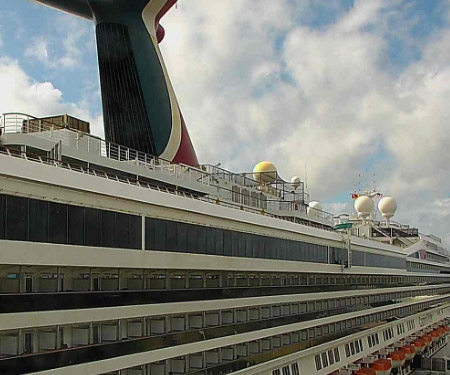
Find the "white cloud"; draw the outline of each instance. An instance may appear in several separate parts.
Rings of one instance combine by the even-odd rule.
[[[442,220],[449,226],[449,217],[430,212],[426,217],[422,215],[431,200],[449,196],[450,176],[447,172],[450,164],[450,108],[447,103],[450,92],[450,54],[447,47],[450,40],[450,29],[438,31],[424,46],[412,40],[407,31],[418,23],[420,14],[405,18],[410,3],[400,0],[356,1],[351,10],[342,13],[335,23],[316,29],[295,25],[311,9],[296,7],[302,2],[280,1],[262,1],[250,6],[245,0],[217,1],[212,8],[206,0],[193,0],[180,4],[178,11],[171,12],[163,21],[167,32],[162,48],[195,146],[202,161],[220,161],[231,169],[249,171],[257,161],[269,159],[275,162],[283,176],[302,175],[303,165],[307,163],[310,190],[317,199],[326,200],[354,187],[359,173],[369,163],[374,164],[378,182],[385,194],[395,195],[399,201],[398,220],[426,226],[430,223],[436,226],[437,234],[447,233],[440,224]],[[407,46],[421,48],[422,58],[398,75],[390,70],[388,36],[394,30]]]
[[[91,122],[91,128],[93,133],[103,136],[102,116],[93,117],[86,108],[88,107],[75,103],[69,103],[65,101],[60,90],[54,87],[52,83],[48,82],[34,82],[22,69],[17,62],[7,58],[0,58],[0,87],[6,88],[0,91],[0,113],[13,112],[26,113],[37,117],[68,113],[72,115]]]
[[[304,163],[308,165],[308,185],[314,199],[326,201],[354,188],[361,170],[372,163],[381,191],[398,199],[399,207],[395,220],[420,226],[422,231],[442,235],[449,244],[450,213],[448,207],[450,176],[448,169],[450,162],[450,107],[447,103],[450,92],[450,28],[436,31],[425,44],[409,36],[409,29],[420,21],[420,13],[405,18],[412,3],[404,0],[358,0],[348,12],[344,10],[340,1],[327,1],[328,10],[339,16],[330,24],[315,29],[298,24],[298,20],[312,19],[317,1],[261,0],[252,5],[246,0],[215,0],[213,8],[207,0],[180,1],[179,11],[172,11],[163,21],[167,33],[162,48],[194,144],[202,162],[218,162],[235,171],[250,171],[256,162],[268,159],[275,162],[282,176],[303,175]],[[0,110],[26,111],[39,116],[67,112],[89,120],[89,99],[75,104],[66,102],[60,91],[48,82],[34,83],[14,61],[0,59],[0,84],[11,89],[0,91]],[[67,24],[60,39],[37,36],[29,47],[28,56],[39,60],[51,67],[78,68],[84,52],[84,32],[93,32],[86,22],[82,31],[75,24]],[[395,35],[404,46],[419,49],[422,57],[398,74],[389,61],[388,35]],[[353,209],[350,201],[325,205],[325,209],[339,213]],[[96,118],[92,127],[101,129],[101,118]],[[99,95],[91,87],[89,95]]]
[[[56,31],[52,32],[47,32],[45,36],[41,35],[36,36],[30,40],[30,44],[27,47],[24,52],[25,57],[43,63],[48,67],[54,69],[72,69],[83,66],[83,53],[93,47],[89,43],[90,39],[87,34],[92,32],[92,27],[88,22],[72,17],[65,15],[54,17]]]

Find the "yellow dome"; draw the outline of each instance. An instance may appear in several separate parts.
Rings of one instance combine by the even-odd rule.
[[[261,184],[268,184],[272,183],[276,180],[277,176],[277,170],[274,164],[268,161],[264,161],[259,163],[254,167],[253,172],[253,176],[255,180]]]

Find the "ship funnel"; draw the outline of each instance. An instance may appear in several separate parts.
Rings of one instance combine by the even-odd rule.
[[[171,162],[182,163],[194,166],[199,164],[193,147],[160,51],[159,42],[164,38],[164,30],[159,22],[164,15],[176,4],[176,0],[32,0],[38,3],[94,21],[96,25],[96,32],[105,134],[106,140],[139,151],[154,155]]]

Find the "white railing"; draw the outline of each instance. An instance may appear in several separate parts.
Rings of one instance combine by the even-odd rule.
[[[202,197],[203,200],[243,210],[262,213],[270,216],[279,217],[285,212],[293,212],[306,213],[306,205],[309,195],[303,191],[292,195],[291,199],[287,200],[279,199],[271,199],[269,195],[262,198],[249,197],[239,193],[240,197],[239,202],[234,202],[231,198],[233,191],[217,184],[219,179],[237,183],[241,181],[244,186],[258,193],[256,182],[247,177],[236,174],[214,166],[203,166],[199,169],[182,164],[172,164],[168,161],[152,155],[110,142],[95,136],[62,126],[43,119],[20,113],[4,113],[0,119],[0,129],[3,134],[29,134],[68,146],[116,161],[130,163],[158,172],[167,176],[172,176],[187,181],[217,187],[217,193],[212,196]],[[136,185],[145,185],[140,181],[132,181],[118,177],[113,174],[79,167],[56,160],[51,161],[25,154],[21,155],[12,154],[8,149],[7,154],[14,156],[20,156],[24,158],[91,174]],[[315,216],[332,222],[333,214],[321,211]],[[280,189],[272,189],[279,193],[291,194]],[[215,174],[211,173],[211,167],[214,167]],[[268,211],[275,213],[269,215]],[[275,214],[278,210],[280,216]],[[248,204],[244,203],[248,199]],[[229,195],[229,199],[225,199]]]
[[[145,167],[151,170],[159,171],[163,174],[206,185],[211,185],[211,175],[196,168],[181,164],[172,164],[168,161],[158,157],[120,145],[105,140],[99,137],[55,124],[50,121],[36,118],[27,114],[17,113],[4,113],[0,119],[0,128],[3,134],[24,133],[54,141],[60,141],[65,145],[110,159],[115,161],[126,162]]]

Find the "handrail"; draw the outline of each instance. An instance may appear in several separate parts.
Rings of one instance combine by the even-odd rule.
[[[211,165],[206,165],[204,167],[223,172],[223,179],[231,179],[237,184],[236,178],[250,181],[249,185],[243,186],[237,191],[217,184],[217,179],[213,173],[182,164],[174,164],[164,159],[107,141],[101,138],[42,119],[37,118],[26,114],[10,112],[4,113],[0,119],[0,128],[5,134],[20,133],[31,134],[42,138],[60,141],[64,144],[120,162],[129,162],[176,177],[183,177],[188,180],[208,186],[216,186],[222,192],[227,194],[231,197],[220,202],[221,204],[251,211],[260,212],[264,210],[299,212],[305,213],[308,199],[308,194],[302,189],[296,192],[274,187],[269,187],[267,192],[259,190],[259,185],[248,177],[239,175]],[[328,221],[333,215],[324,211],[320,211],[317,216]],[[216,202],[223,198],[219,195],[207,198]],[[91,173],[102,173],[102,172],[96,170]],[[58,161],[57,155],[53,155],[54,159]],[[241,188],[249,189],[244,193]],[[64,129],[64,132],[54,131]],[[279,199],[272,198],[278,195]],[[236,202],[233,197],[237,197]]]
[[[176,188],[170,189],[167,187],[161,187],[156,184],[152,184],[138,179],[122,178],[111,173],[89,167],[89,168],[75,164],[71,164],[54,159],[45,158],[18,150],[6,148],[0,149],[0,153],[12,157],[24,158],[28,161],[37,162],[51,166],[68,169],[72,171],[91,175],[96,177],[109,179],[118,182],[136,186],[143,188],[147,188],[161,192],[197,199],[212,204],[218,204],[227,207],[253,213],[262,214],[266,216],[291,222],[298,223],[295,217],[291,217],[281,216],[268,212],[257,207],[245,206],[238,203],[226,201],[220,201],[215,197],[196,195]],[[312,226],[317,226],[321,224],[308,222],[301,219],[301,224]]]

